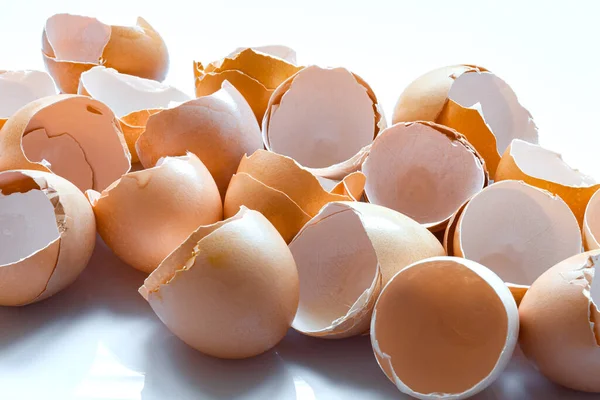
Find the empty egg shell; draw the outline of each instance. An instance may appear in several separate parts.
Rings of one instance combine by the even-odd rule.
[[[600,245],[598,241],[600,238],[600,190],[595,192],[589,201],[586,207],[583,224],[583,232],[584,246],[585,250],[591,250],[600,249]]]
[[[143,18],[139,17],[135,26],[123,26],[107,25],[94,18],[68,14],[56,14],[47,20],[44,28],[42,40],[42,55],[47,69],[63,93],[77,93],[80,75],[95,66],[103,65],[123,73],[160,81],[166,77],[169,65],[169,55],[165,44],[160,36]]]
[[[112,111],[103,103],[85,96],[71,95],[54,95],[33,101],[12,115],[4,125],[0,139],[0,170],[23,169],[50,171],[67,179],[83,191],[88,189],[103,190],[131,168],[130,156],[122,132]]]
[[[295,65],[295,51],[284,46],[267,46],[252,48],[240,48],[225,58],[211,63],[205,67],[199,62],[194,62],[194,69],[196,97],[207,96],[221,89],[222,82],[226,80],[235,86],[248,102],[254,112],[257,122],[261,123],[270,97],[275,89],[285,80],[302,68]]]
[[[289,245],[297,265],[300,281],[300,299],[298,311],[292,327],[305,335],[327,338],[344,338],[368,332],[373,307],[383,286],[399,271],[411,263],[430,257],[445,255],[442,246],[432,233],[411,219],[390,209],[372,204],[355,202],[332,202],[323,207],[317,215],[307,223]]]
[[[92,254],[96,239],[94,216],[91,208],[84,195],[72,184],[59,176],[45,172],[28,170],[0,171],[0,305],[7,306],[23,305],[39,301],[49,297],[69,286],[85,268]]]
[[[224,358],[244,358],[261,354],[276,345],[286,334],[294,317],[298,303],[298,275],[293,258],[285,242],[274,227],[258,212],[243,208],[234,217],[215,224],[198,228],[185,242],[166,258],[145,281],[139,292],[149,303],[162,322],[178,337],[192,347],[208,355]]]
[[[169,254],[199,226],[213,223],[222,219],[222,202],[216,184],[207,169],[195,155],[190,154],[180,157],[167,157],[161,160],[152,168],[126,174],[103,192],[88,192],[96,218],[98,231],[103,239],[118,257],[131,266],[147,273],[152,272],[168,254]]]
[[[592,196],[600,187],[594,179],[568,166],[562,159],[561,155],[537,145],[518,139],[514,139],[506,150],[500,161],[496,174],[496,180],[521,180],[531,185],[548,191],[559,196],[569,205],[581,226],[586,206]]]
[[[491,177],[494,178],[501,156],[512,140],[518,138],[534,143],[538,141],[537,128],[528,111],[520,105],[516,96],[510,87],[501,79],[484,68],[470,65],[457,65],[434,70],[416,79],[402,93],[395,107],[392,119],[393,123],[423,120],[435,122],[452,128],[463,134],[484,158]]]
[[[574,390],[600,393],[600,310],[600,274],[596,274],[600,261],[600,251],[596,250],[591,252],[576,255],[559,263],[540,276],[532,285],[519,306],[521,326],[519,342],[524,353],[548,379]]]
[[[518,310],[509,290],[500,278],[487,268],[473,261],[452,257],[435,257],[414,263],[396,274],[384,288],[375,306],[370,332],[373,349],[380,367],[399,390],[419,399],[465,399],[485,389],[499,376],[508,363],[516,346],[519,329]]]
[[[0,130],[8,118],[21,108],[30,102],[46,96],[56,95],[56,90],[52,78],[45,72],[29,70],[21,71],[0,71]]]
[[[225,218],[229,218],[237,213],[242,205],[262,213],[276,228],[287,242],[291,241],[301,228],[326,204],[333,201],[347,201],[360,199],[365,182],[364,175],[359,172],[349,175],[341,182],[325,182],[331,191],[325,189],[322,182],[292,159],[278,154],[262,150],[258,150],[249,157],[244,156],[238,168],[237,172],[232,178],[224,200],[224,210]]]
[[[376,138],[362,167],[362,171],[366,177],[365,193],[369,202],[388,207],[404,214],[415,220],[433,232],[444,230],[450,218],[465,201],[478,192],[489,183],[484,161],[462,135],[449,128],[429,122],[416,122],[414,123],[398,123],[386,129]]]
[[[168,108],[174,103],[188,101],[190,97],[178,89],[156,81],[120,73],[114,69],[97,66],[81,74],[78,93],[89,96],[102,102],[109,106],[117,116],[134,163],[139,161],[135,147],[135,143],[144,130],[149,117],[163,109]]]
[[[277,88],[271,97],[262,123],[263,141],[268,150],[291,157],[310,170],[316,175],[334,179],[340,179],[352,172],[358,171],[367,154],[369,145],[385,126],[385,120],[373,91],[360,77],[343,68],[322,68],[315,66],[309,66],[290,77]]]
[[[149,117],[146,128],[137,141],[136,148],[140,161],[146,169],[152,166],[162,157],[183,155],[188,151],[197,155],[214,177],[222,197],[224,197],[231,178],[234,174],[243,156],[263,147],[260,136],[260,130],[250,107],[242,95],[228,82],[223,82],[223,87],[211,95],[188,101],[175,107],[160,112]]]

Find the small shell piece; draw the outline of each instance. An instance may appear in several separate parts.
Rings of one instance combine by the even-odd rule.
[[[282,82],[303,68],[295,65],[295,52],[290,48],[283,46],[262,46],[264,47],[242,48],[238,49],[223,59],[210,63],[205,67],[199,62],[194,62],[194,72],[196,93],[196,97],[207,96],[221,89],[222,82],[226,80],[235,86],[248,102],[252,109],[258,122],[262,121],[269,99],[273,92]]]
[[[455,65],[434,70],[416,79],[402,93],[395,107],[392,119],[393,123],[423,120],[435,122],[452,128],[464,135],[485,160],[491,177],[495,177],[497,167],[502,155],[512,140],[516,138],[536,143],[538,139],[537,128],[527,110],[521,106],[514,92],[504,81],[484,68],[471,65]]]
[[[523,299],[519,308],[521,327],[519,342],[524,353],[537,367],[540,372],[554,382],[575,390],[600,393],[600,306],[600,250],[596,250],[576,255],[561,262],[548,270],[535,281]]]
[[[325,338],[343,338],[361,334],[368,331],[374,304],[383,286],[399,271],[411,263],[430,257],[445,255],[442,246],[433,234],[408,217],[387,208],[373,204],[354,202],[334,202],[328,204],[304,226],[289,246],[296,262],[300,279],[300,301],[298,311],[292,327],[306,335]]]
[[[73,283],[86,266],[93,252],[96,236],[94,216],[91,208],[83,193],[68,181],[56,175],[40,171],[24,170],[0,171],[0,305],[7,306],[24,305],[42,300],[55,294]]]
[[[190,154],[180,157],[168,157],[160,160],[155,167],[126,174],[101,193],[89,191],[88,195],[93,207],[99,232],[102,238],[118,257],[131,266],[147,273],[152,272],[168,254],[169,254],[199,226],[213,223],[222,220],[222,202],[216,185],[207,169],[195,155]]]
[[[86,95],[103,102],[110,107],[118,118],[130,152],[132,156],[132,162],[139,162],[135,148],[135,143],[145,128],[149,116],[163,109],[168,108],[174,103],[190,100],[188,95],[177,89],[157,81],[137,77],[137,76],[120,73],[114,69],[101,66],[97,66],[81,74],[78,92],[79,94]]]
[[[139,291],[165,325],[178,337],[192,347],[208,355],[223,358],[243,358],[255,356],[272,348],[285,336],[295,315],[298,303],[298,275],[293,258],[285,242],[267,219],[258,212],[243,208],[234,217],[212,225],[200,227],[161,263],[159,267],[146,279]]]
[[[177,106],[150,116],[146,124],[146,128],[137,141],[136,148],[140,161],[145,168],[153,167],[160,157],[185,155],[188,150],[197,155],[214,177],[222,197],[225,197],[226,190],[244,154],[250,154],[263,147],[260,136],[260,130],[248,103],[236,88],[228,82],[223,82],[223,87],[213,94],[185,102]]]
[[[102,191],[131,168],[130,154],[127,148],[122,132],[112,111],[103,103],[85,96],[71,95],[54,95],[35,100],[22,108],[10,117],[4,126],[0,138],[0,170],[27,169],[53,172],[72,182],[82,191],[89,189]]]
[[[501,279],[490,270],[473,261],[452,257],[434,257],[414,263],[396,274],[384,288],[375,306],[370,331],[372,346],[380,367],[400,391],[419,399],[465,399],[483,390],[496,380],[507,365],[517,344],[519,328],[518,310],[510,292]]]
[[[307,170],[303,168],[291,158],[263,150],[258,150],[249,157],[244,155],[236,173],[231,180],[224,202],[224,210],[225,218],[231,217],[237,213],[242,205],[261,212],[277,229],[287,242],[291,241],[301,228],[326,204],[333,201],[350,201],[360,199],[365,183],[364,175],[359,172],[349,175],[342,182],[322,182]],[[324,183],[330,190],[323,187]]]
[[[594,193],[587,205],[585,212],[583,224],[583,232],[584,246],[585,250],[591,250],[600,249],[599,238],[600,240],[600,190]]]
[[[310,170],[316,175],[332,179],[340,179],[352,172],[359,170],[368,152],[368,146],[385,126],[385,120],[373,91],[360,77],[343,68],[322,68],[315,66],[309,66],[290,77],[277,88],[270,99],[262,125],[263,139],[266,148],[271,151],[291,157]]]
[[[43,31],[42,44],[42,54],[46,68],[57,84],[61,92],[75,94],[78,89],[80,74],[98,65],[103,65],[123,73],[160,81],[166,77],[169,65],[169,56],[165,43],[158,33],[142,18],[138,17],[136,26],[115,26],[107,25],[94,18],[68,14],[55,14],[47,20]]]
[[[487,185],[488,179],[484,161],[462,135],[451,129],[431,122],[398,123],[384,130],[375,140],[363,165],[362,170],[366,177],[365,192],[369,202],[391,208],[412,218],[433,232],[444,230],[450,218],[463,203]]]

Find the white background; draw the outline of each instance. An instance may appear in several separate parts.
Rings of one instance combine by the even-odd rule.
[[[192,60],[213,61],[241,46],[285,44],[297,50],[299,63],[346,67],[362,76],[373,87],[389,118],[399,92],[414,78],[436,67],[466,62],[486,67],[507,81],[533,116],[539,128],[541,144],[564,153],[570,163],[600,178],[600,162],[597,156],[600,79],[599,75],[600,1],[296,1],[130,1],[98,0],[50,1],[0,0],[0,69],[44,69],[40,52],[41,31],[46,18],[59,11],[94,16],[106,23],[132,25],[140,14],[160,32],[170,49],[171,67],[167,81],[192,95],[193,91]],[[366,337],[336,342],[314,340],[291,333],[274,351],[250,361],[232,362],[210,359],[186,347],[163,327],[136,290],[145,276],[119,262],[100,241],[91,265],[72,288],[41,304],[15,309],[0,309],[0,399],[195,399],[214,398],[303,399],[384,399],[403,398],[379,370]],[[517,356],[498,382],[478,398],[483,399],[510,399],[597,398],[561,390],[535,373],[521,356]]]

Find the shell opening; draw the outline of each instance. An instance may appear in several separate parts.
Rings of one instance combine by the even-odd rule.
[[[95,18],[66,14],[58,14],[49,18],[46,23],[45,32],[48,41],[57,60],[74,61],[92,63],[99,63],[103,53],[104,49],[108,43],[111,35],[111,27],[99,21]]]
[[[0,93],[3,93],[0,97],[0,118],[8,118],[23,106],[35,100],[46,96],[55,95],[56,91],[53,80],[47,73],[39,71],[8,71],[0,74]]]

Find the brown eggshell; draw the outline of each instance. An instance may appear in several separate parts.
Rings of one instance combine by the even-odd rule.
[[[21,108],[30,102],[46,96],[55,95],[56,89],[53,80],[46,72],[30,70],[21,70],[17,71],[0,71],[0,130],[7,119]]]
[[[382,287],[399,271],[409,264],[428,257],[444,255],[443,248],[433,234],[408,217],[387,208],[371,204],[355,202],[332,202],[323,207],[316,216],[307,223],[289,245],[298,269],[300,280],[300,304],[292,327],[305,335],[327,338],[342,338],[362,334],[368,331],[373,307]]]
[[[400,391],[420,399],[465,399],[483,390],[498,378],[510,360],[517,343],[519,328],[518,310],[510,292],[501,279],[487,268],[473,261],[452,257],[433,257],[415,263],[398,272],[384,288],[375,306],[370,331],[372,346],[380,367]]]
[[[172,252],[185,238],[199,226],[213,223],[222,219],[222,203],[215,183],[207,169],[195,155],[190,154],[180,157],[168,157],[159,161],[155,167],[126,174],[107,189],[100,194],[96,192],[87,194],[90,198],[96,218],[99,234],[118,257],[131,266],[147,273],[152,272],[168,254]]]
[[[524,353],[537,367],[541,373],[554,382],[575,390],[600,393],[600,314],[598,306],[600,302],[600,282],[596,275],[599,263],[600,251],[593,251],[576,255],[559,263],[540,276],[532,285],[520,304],[519,311],[521,326],[519,342]]]
[[[600,249],[600,245],[598,241],[600,237],[600,195],[597,190],[589,201],[585,211],[583,225],[583,231],[584,247],[586,251]]]
[[[139,158],[145,169],[153,166],[160,157],[184,155],[188,151],[196,154],[209,170],[216,182],[222,197],[224,197],[231,178],[234,174],[244,154],[250,154],[262,147],[259,127],[248,104],[241,94],[229,82],[224,82],[222,89],[211,95],[192,100],[150,116],[146,125],[146,129],[135,144]]]
[[[294,317],[298,303],[298,275],[293,258],[285,242],[274,227],[258,212],[243,208],[234,217],[212,225],[200,227],[185,240],[183,244],[167,257],[155,271],[148,277],[139,291],[165,325],[178,337],[192,347],[208,355],[224,358],[243,358],[255,356],[272,348],[285,336]]]
[[[55,294],[72,284],[88,263],[95,245],[95,225],[93,212],[84,195],[71,183],[56,175],[40,171],[22,170],[0,172],[0,206],[2,235],[0,235],[1,259],[0,264],[0,305],[9,306],[24,305],[42,300]]]

